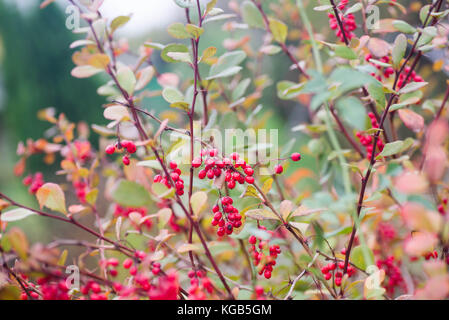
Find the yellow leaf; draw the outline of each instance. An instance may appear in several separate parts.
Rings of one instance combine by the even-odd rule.
[[[36,196],[39,203],[41,210],[44,206],[50,209],[66,214],[65,196],[64,193],[59,185],[52,183],[46,183],[37,191]]]

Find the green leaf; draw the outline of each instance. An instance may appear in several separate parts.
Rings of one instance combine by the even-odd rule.
[[[279,42],[280,43],[285,43],[288,33],[288,27],[282,22],[276,19],[270,18],[269,21],[269,27],[275,41]]]
[[[240,50],[228,52],[222,55],[214,65],[210,68],[209,77],[208,79],[213,79],[226,76],[231,75],[238,73],[241,69],[235,69],[239,64],[244,61],[246,57],[246,53]]]
[[[167,55],[169,57],[176,61],[190,63],[192,63],[192,59],[189,52],[168,52]]]
[[[209,58],[210,58],[216,54],[217,50],[217,48],[212,46],[213,47],[209,47],[204,50],[201,58],[200,61],[205,60]]]
[[[237,100],[242,97],[245,93],[247,89],[251,82],[251,80],[250,78],[246,78],[239,83],[232,93],[232,99],[233,101]]]
[[[364,106],[361,101],[357,98],[353,96],[349,96],[341,98],[337,101],[336,106],[338,113],[345,122],[352,127],[358,130],[365,130],[366,128],[365,122],[366,116],[366,112]]]
[[[213,11],[213,10],[216,5],[218,0],[213,0],[209,1],[206,7],[206,9],[204,15],[206,15]]]
[[[298,96],[301,92],[301,91],[304,87],[305,83],[296,83],[289,81],[285,80],[277,83],[277,94],[280,99],[285,100],[289,100],[294,98]]]
[[[364,255],[363,251],[367,251],[369,255],[371,261],[374,261],[374,256],[372,252],[369,248],[360,246],[356,246],[351,252],[351,262],[359,268],[363,270],[366,270],[370,261],[366,261]]]
[[[44,206],[52,210],[66,214],[65,196],[64,193],[59,185],[52,183],[47,183],[37,190],[36,197],[39,203],[41,210]]]
[[[393,21],[393,27],[397,30],[404,33],[411,34],[415,32],[416,32],[416,28],[415,28],[406,22],[401,20],[397,20]]]
[[[219,78],[227,77],[232,76],[238,73],[242,70],[242,67],[238,66],[233,66],[219,73],[212,76],[210,76],[205,80],[211,80]]]
[[[346,15],[357,12],[362,9],[363,6],[362,3],[356,3],[347,10],[346,11],[344,14]]]
[[[119,28],[123,26],[127,23],[129,22],[130,18],[129,16],[119,16],[112,20],[112,21],[110,25],[111,31],[111,33],[113,33]]]
[[[187,39],[191,37],[190,33],[186,30],[186,26],[184,24],[177,22],[170,25],[167,30],[169,34],[173,37],[177,39]]]
[[[6,222],[10,222],[22,220],[32,215],[36,215],[36,213],[30,210],[29,210],[22,208],[17,208],[2,213],[0,216],[0,220]]]
[[[127,180],[120,180],[116,185],[112,192],[112,199],[120,205],[127,207],[133,207],[133,208],[146,206],[152,203],[150,195],[148,191],[141,185],[137,183]]]
[[[161,53],[161,57],[164,61],[172,63],[177,61],[167,55],[167,53],[172,52],[181,52],[185,53],[190,51],[188,49],[185,45],[179,44],[169,44],[165,46]]]
[[[393,65],[397,69],[400,65],[400,63],[404,56],[406,51],[407,45],[407,39],[405,35],[404,34],[400,34],[396,37],[392,51],[392,55]]]
[[[168,102],[171,103],[180,102],[184,102],[184,94],[177,89],[172,87],[167,87],[163,89],[162,94],[163,98]]]
[[[158,170],[162,170],[162,166],[161,166],[159,161],[157,160],[144,160],[146,161],[141,161],[137,163],[137,166],[142,166],[147,167]]]
[[[413,139],[410,138],[403,141],[400,140],[389,143],[387,143],[384,147],[383,151],[379,154],[377,158],[385,157],[394,155],[402,152],[408,149],[413,143]]]
[[[385,93],[384,93],[382,84],[378,83],[371,83],[373,84],[369,84],[367,87],[368,92],[372,98],[373,98],[377,105],[383,108],[386,106]]]
[[[398,91],[399,94],[403,94],[413,92],[420,89],[428,84],[428,82],[411,82],[406,85]]]
[[[335,47],[335,54],[340,57],[345,59],[352,60],[356,59],[358,58],[356,53],[350,48],[346,46],[340,45],[339,45]]]
[[[189,8],[193,6],[195,2],[193,1],[195,0],[174,0],[174,1],[179,7],[184,8]]]
[[[197,39],[203,34],[204,30],[204,29],[192,24],[187,24],[186,27],[186,31],[195,39]]]
[[[265,28],[263,18],[260,12],[254,3],[250,1],[244,1],[241,6],[241,12],[243,20],[249,27],[260,28]]]
[[[133,71],[128,67],[122,67],[118,70],[117,75],[117,80],[122,88],[131,96],[134,92],[137,81]]]

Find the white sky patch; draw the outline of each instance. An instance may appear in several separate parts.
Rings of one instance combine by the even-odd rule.
[[[127,15],[131,14],[132,18],[127,25],[120,29],[120,35],[128,37],[138,36],[156,28],[164,28],[174,21],[184,18],[184,10],[176,5],[173,0],[105,0],[100,10],[104,17],[110,21],[114,18],[121,15]],[[5,0],[8,2],[14,4],[26,13],[28,8],[35,6],[43,0]],[[69,4],[68,0],[58,0],[57,2],[61,7],[64,14],[65,8]]]

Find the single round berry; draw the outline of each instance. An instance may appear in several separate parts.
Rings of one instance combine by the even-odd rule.
[[[125,166],[131,165],[130,164],[130,159],[129,157],[125,155],[124,157],[123,155],[122,161]]]
[[[249,184],[253,184],[255,180],[254,177],[250,176],[246,176],[245,181]]]
[[[297,161],[301,160],[301,154],[299,153],[294,153],[291,155],[291,159],[296,162]]]
[[[114,154],[116,149],[114,145],[108,145],[105,150],[106,153],[110,155]]]
[[[276,174],[282,174],[284,169],[283,170],[283,166],[281,165],[276,165],[274,169]]]

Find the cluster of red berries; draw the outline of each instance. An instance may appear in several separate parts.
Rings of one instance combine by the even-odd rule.
[[[373,147],[373,137],[370,135],[366,135],[362,132],[357,132],[356,135],[359,140],[364,147],[366,148],[367,154],[367,159],[371,160],[372,154],[375,151]],[[375,115],[371,112],[369,112],[368,115],[371,121],[372,127],[373,128],[379,128],[379,125]],[[383,148],[384,148],[384,144],[383,140],[379,138],[377,141],[377,146],[376,146],[379,151],[379,153],[382,152]]]
[[[389,242],[395,239],[396,237],[396,230],[394,227],[394,226],[387,222],[381,222],[380,224],[379,222],[378,229],[377,227],[379,237],[382,241]]]
[[[116,151],[120,151],[125,148],[126,154],[122,157],[122,161],[124,165],[128,166],[130,163],[130,155],[135,153],[137,150],[137,148],[133,141],[124,140],[118,142],[114,145],[108,145],[105,150],[106,153],[110,155],[114,154]]]
[[[329,20],[329,25],[331,29],[335,30],[336,36],[340,38],[341,41],[344,41],[344,35],[345,34],[347,39],[350,40],[355,36],[353,32],[357,28],[357,24],[356,24],[354,14],[347,14],[346,16],[340,13],[339,16],[343,26],[344,33],[342,31],[334,14],[330,13],[328,14]],[[348,0],[341,0],[337,7],[341,11],[343,11],[348,3]]]
[[[22,282],[24,286],[27,290],[27,292],[23,291],[20,296],[20,299],[23,300],[28,300],[30,295],[31,298],[36,300],[39,299],[39,294],[33,290],[36,286],[35,284],[31,282],[27,282],[28,278],[25,274],[19,274],[20,278],[23,280]],[[27,293],[28,291],[28,295]]]
[[[338,271],[337,268],[343,270],[344,268],[345,263],[341,261],[337,263],[333,262],[332,262],[321,268],[321,271],[324,276],[326,280],[331,280],[329,279],[334,278],[335,285],[338,287],[341,286],[342,281],[343,273],[342,271]],[[354,275],[356,271],[355,267],[349,266],[347,268],[347,273],[348,277],[350,277]]]
[[[411,69],[409,66],[406,66],[399,76],[398,82],[397,83],[397,87],[400,88],[404,87],[405,85],[410,82],[422,82],[424,81],[422,77],[418,75],[417,75],[415,71],[411,71],[410,76],[409,76],[406,84],[405,82],[405,81]]]
[[[406,285],[402,276],[401,271],[399,267],[400,266],[400,262],[395,263],[395,259],[392,255],[383,260],[378,260],[376,264],[379,269],[383,269],[387,278],[388,278],[388,282],[384,286],[388,294],[393,294],[396,287],[401,288],[404,292],[407,291]]]
[[[393,73],[394,75],[394,69],[391,67],[384,67],[369,61],[373,58],[371,54],[367,54],[364,59],[383,73],[382,74],[384,78],[389,78]],[[386,63],[390,63],[390,59],[388,56],[384,56],[379,59],[379,61]],[[382,81],[382,76],[375,73],[371,73],[371,75],[377,79],[378,81]]]
[[[184,182],[181,178],[182,171],[178,168],[178,165],[174,162],[173,161],[169,163],[169,169],[171,170],[170,174],[171,180],[173,180],[174,185],[175,183],[176,193],[181,197],[184,193]],[[168,189],[171,189],[172,187],[170,180],[168,177],[159,174],[154,176],[154,183],[161,183],[165,185]]]
[[[229,189],[233,189],[236,187],[236,183],[242,184],[246,183],[253,184],[255,180],[253,176],[254,175],[254,171],[251,166],[246,163],[240,156],[239,154],[235,152],[230,155],[230,158],[226,158],[220,159],[218,156],[218,149],[211,149],[207,150],[202,150],[201,154],[201,158],[195,158],[192,162],[192,166],[195,168],[199,168],[203,163],[203,157],[204,159],[205,168],[199,171],[198,176],[201,180],[206,178],[211,179],[220,177],[224,171],[225,175],[225,180]],[[239,167],[243,172],[238,171]]]
[[[215,205],[212,210],[213,214],[212,226],[218,226],[217,234],[220,238],[226,234],[229,235],[233,233],[234,228],[239,228],[243,225],[241,221],[242,217],[240,214],[238,209],[233,206],[233,198],[226,196],[221,198],[219,202],[221,202],[222,207],[222,211],[221,213],[219,204]]]
[[[100,265],[104,268],[106,268],[108,272],[112,277],[116,277],[118,274],[117,268],[119,264],[119,262],[117,258],[110,258],[106,260],[100,260]]]
[[[90,280],[85,285],[81,287],[81,292],[85,297],[89,297],[90,300],[107,300],[107,296],[103,291],[99,283],[96,282],[92,280]],[[81,299],[85,299],[84,297]]]
[[[276,260],[278,256],[281,252],[280,245],[273,245],[269,246],[268,240],[263,240],[253,235],[248,239],[250,245],[249,251],[253,258],[253,262],[257,269],[259,275],[263,274],[266,279],[270,279],[272,275],[273,268],[276,264]],[[259,229],[263,230],[273,235],[273,231],[269,231],[263,226],[259,226]],[[263,252],[268,248],[268,255]],[[259,243],[256,247],[257,241]]]
[[[129,218],[130,214],[132,213],[139,214],[141,218],[147,216],[147,210],[145,207],[135,208],[126,208],[121,206],[115,203],[114,214],[116,217],[123,216],[121,217]],[[149,230],[151,228],[152,224],[152,223],[151,219],[144,219],[140,225],[135,225],[136,228],[138,228],[142,225],[146,226]],[[133,221],[131,222],[135,224]]]
[[[65,280],[54,280],[50,277],[37,278],[37,282],[40,287],[40,292],[41,290],[43,300],[69,300],[70,298],[69,293],[69,289],[66,284]]]
[[[73,187],[75,188],[76,194],[80,202],[84,204],[85,202],[86,204],[86,196],[88,191],[87,190],[88,188],[87,183],[86,183],[80,179],[81,180],[74,180],[72,183]]]
[[[28,189],[31,194],[36,194],[36,193],[39,189],[39,188],[43,186],[45,182],[44,183],[43,174],[40,172],[38,172],[33,175],[29,175],[23,179],[23,183],[25,186],[29,186],[29,189]]]
[[[190,281],[191,286],[188,291],[189,295],[189,300],[205,300],[207,297],[206,293],[212,294],[214,287],[210,279],[207,277],[205,273],[200,270],[197,271],[191,270],[188,274]]]
[[[449,199],[445,198],[441,201],[443,202],[438,206],[438,210],[440,214],[445,215],[446,213],[447,208],[448,210],[448,200]]]

